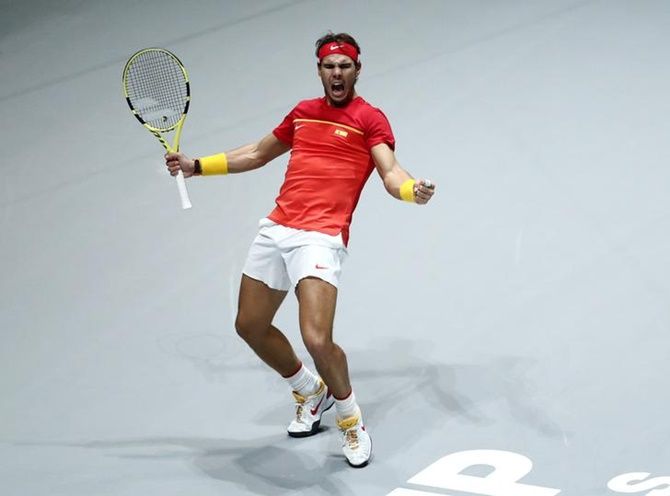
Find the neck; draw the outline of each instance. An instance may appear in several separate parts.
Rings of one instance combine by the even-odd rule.
[[[355,90],[353,90],[349,97],[344,100],[340,101],[333,101],[326,93],[326,101],[329,106],[336,107],[344,107],[347,105],[356,98],[358,97],[358,96]]]

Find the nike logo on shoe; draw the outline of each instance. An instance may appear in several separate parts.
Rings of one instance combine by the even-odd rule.
[[[316,415],[320,406],[325,398],[322,397],[318,404],[313,408],[310,411],[311,415]]]

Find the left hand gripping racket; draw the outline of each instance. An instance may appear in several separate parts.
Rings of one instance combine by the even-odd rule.
[[[133,114],[161,143],[168,152],[178,151],[181,132],[189,108],[190,98],[190,87],[188,75],[182,63],[173,53],[161,48],[146,48],[132,55],[126,64],[122,76],[124,93],[128,104]],[[186,187],[183,173],[180,171],[176,178],[183,210],[192,207]],[[175,131],[172,145],[171,146],[162,134]]]

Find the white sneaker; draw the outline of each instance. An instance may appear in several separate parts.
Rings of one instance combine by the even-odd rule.
[[[364,426],[360,415],[347,418],[341,420],[337,419],[338,428],[342,431],[343,437],[342,450],[350,466],[357,468],[362,468],[368,464],[372,455],[372,444],[371,439]]]
[[[317,392],[310,396],[304,397],[296,392],[292,393],[295,399],[296,405],[296,415],[288,427],[288,435],[292,437],[307,437],[316,434],[318,431],[322,414],[333,406],[335,400],[325,384],[321,379],[320,386]]]

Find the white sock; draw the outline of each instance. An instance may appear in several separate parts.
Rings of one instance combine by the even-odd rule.
[[[361,412],[356,400],[353,389],[350,394],[344,399],[339,399],[335,398],[335,403],[337,418],[341,420],[351,417],[356,416],[360,416]]]
[[[317,392],[320,384],[318,377],[314,374],[302,364],[300,368],[296,373],[289,377],[285,377],[292,390],[303,396],[308,396]]]

